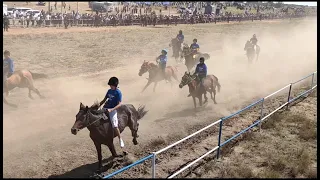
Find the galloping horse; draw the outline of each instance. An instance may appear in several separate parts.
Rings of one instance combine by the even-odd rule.
[[[139,76],[142,76],[144,73],[149,72],[149,78],[147,78],[148,82],[147,83],[143,89],[142,92],[144,92],[147,87],[153,82],[154,84],[153,92],[154,92],[158,82],[165,79],[164,78],[162,72],[157,65],[152,62],[146,61],[144,61],[139,71]],[[172,87],[172,83],[171,77],[172,77],[177,81],[178,81],[177,74],[178,71],[177,68],[171,66],[167,66],[165,70],[165,75],[170,82]]]
[[[118,157],[113,142],[113,140],[116,135],[109,119],[108,111],[102,110],[98,110],[99,105],[95,104],[90,107],[84,106],[81,102],[79,111],[76,116],[76,121],[71,129],[71,133],[75,135],[82,129],[87,128],[90,132],[90,137],[94,143],[97,151],[98,157],[98,171],[100,171],[102,167],[102,161],[101,146],[102,144],[107,145],[113,157]],[[119,126],[120,133],[124,131],[125,127],[129,127],[131,131],[133,139],[133,144],[136,145],[138,144],[137,140],[138,134],[137,135],[139,125],[138,120],[142,119],[148,111],[146,111],[144,106],[139,107],[138,110],[131,104],[122,104],[117,110]]]
[[[200,106],[202,106],[202,94],[204,94],[205,101],[204,104],[206,103],[208,99],[206,95],[206,92],[209,92],[211,96],[211,98],[214,102],[214,104],[218,104],[217,103],[215,99],[216,93],[216,87],[218,88],[218,92],[220,92],[221,85],[220,84],[217,77],[213,75],[207,75],[207,76],[204,80],[203,84],[204,88],[201,88],[200,85],[196,79],[197,79],[197,76],[192,76],[189,71],[189,73],[185,72],[184,76],[183,76],[180,84],[179,85],[180,89],[181,88],[186,85],[188,85],[189,89],[189,93],[190,93],[193,99],[194,104],[194,108],[196,108],[196,102],[195,98],[198,98]],[[213,94],[215,96],[212,96],[212,92]]]
[[[246,52],[246,53],[248,60],[249,63],[253,63],[252,62],[256,55],[256,61],[258,61],[259,54],[260,52],[260,48],[257,44],[256,46],[256,50],[254,49],[254,45],[249,41],[247,41],[245,45],[244,49]]]
[[[181,44],[178,39],[179,38],[174,38],[171,40],[171,44],[170,42],[169,47],[172,47],[173,56],[175,59],[177,63],[179,63],[178,58],[180,57],[180,63],[182,59],[182,57],[180,56],[181,50],[182,52],[181,48]]]
[[[8,68],[4,68],[3,77],[3,88],[4,92],[2,93],[6,93],[6,97],[7,96],[9,95],[9,91],[17,87],[22,88],[28,88],[29,90],[29,98],[32,99],[33,99],[32,94],[31,96],[31,91],[34,91],[41,99],[46,98],[42,95],[41,95],[38,89],[34,87],[33,82],[34,79],[45,78],[47,78],[47,75],[38,73],[32,73],[31,71],[27,70],[22,70],[16,71],[8,78],[6,78],[8,73],[8,70],[5,70]],[[3,98],[3,102],[8,105],[13,107],[17,107],[17,105],[9,103],[5,98]]]
[[[190,47],[186,44],[185,43],[182,49],[182,54],[181,56],[185,58],[185,64],[187,68],[188,71],[190,72],[190,71],[199,61],[200,57],[204,57],[205,60],[210,59],[210,55],[206,53],[199,53],[195,55],[192,54],[192,49],[191,51]]]

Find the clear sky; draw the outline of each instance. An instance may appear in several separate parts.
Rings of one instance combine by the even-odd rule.
[[[317,2],[316,1],[310,2],[306,2],[308,1],[304,2],[282,2],[285,4],[289,4],[304,5],[313,6],[317,6]]]

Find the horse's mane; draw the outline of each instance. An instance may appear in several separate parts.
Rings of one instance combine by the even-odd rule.
[[[153,67],[157,67],[157,66],[154,62],[146,61],[145,64],[146,62],[149,66]]]

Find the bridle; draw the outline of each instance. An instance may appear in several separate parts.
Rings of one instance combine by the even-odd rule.
[[[185,82],[184,79],[182,79],[181,84],[183,84],[183,86],[190,84],[194,79],[195,81],[195,77],[193,80],[192,76],[188,76],[188,78]]]
[[[92,121],[94,122],[87,124],[89,125],[83,126],[83,127],[78,129],[78,131],[79,131],[85,128],[89,127],[98,121],[102,120],[101,119],[101,118],[96,119],[98,120]],[[85,123],[88,119],[88,115],[89,111],[88,110],[85,116]],[[91,113],[91,112],[90,111],[90,113]]]

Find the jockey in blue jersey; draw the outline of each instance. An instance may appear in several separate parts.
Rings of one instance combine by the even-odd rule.
[[[195,58],[195,56],[199,51],[200,46],[197,44],[197,39],[193,39],[193,42],[190,46],[191,52],[192,50],[193,58]]]
[[[204,62],[205,60],[202,56],[199,61],[201,62],[197,64],[195,71],[193,75],[194,76],[196,75],[197,76],[200,83],[200,89],[201,87],[204,91],[204,87],[203,85],[205,77],[206,79],[207,73],[207,67],[205,63]],[[189,97],[192,95],[190,94],[187,96]]]
[[[120,90],[118,87],[119,81],[117,77],[111,77],[108,82],[108,84],[110,87],[110,88],[105,95],[104,99],[99,103],[99,107],[104,104],[103,109],[108,111],[112,127],[114,128],[114,133],[118,136],[120,144],[121,149],[122,148],[124,147],[124,143],[121,137],[119,128],[118,127],[119,124],[118,121],[117,109],[121,106],[122,100],[122,94]]]
[[[167,82],[168,82],[167,78],[165,74],[166,65],[168,60],[167,53],[168,53],[166,49],[164,49],[161,51],[161,55],[156,58],[156,62],[158,63],[159,67],[162,72],[162,74],[164,78],[166,81]]]
[[[254,46],[255,49],[257,45],[257,41],[258,41],[255,34],[253,34],[253,36],[250,40],[250,41]]]
[[[184,41],[184,36],[181,29],[180,31],[179,29],[179,33],[176,38],[179,40],[179,41],[181,45]]]
[[[4,52],[3,67],[4,69],[3,70],[8,72],[7,77],[8,79],[14,72],[14,63],[12,59],[10,57],[10,52],[6,50]]]

